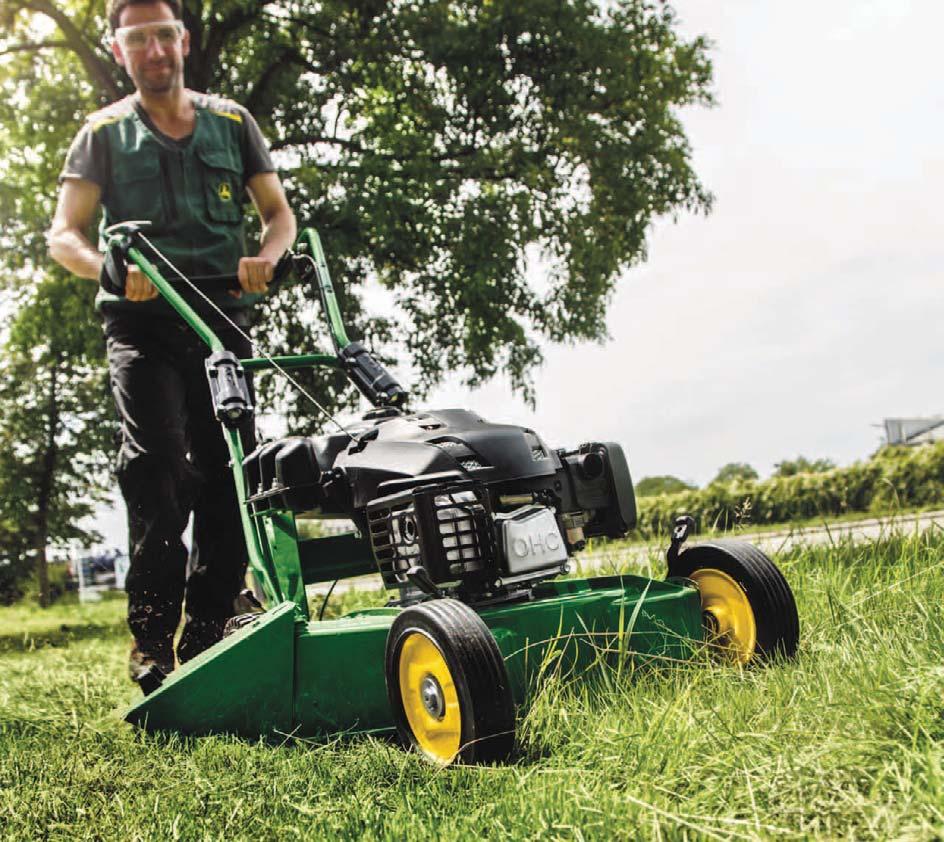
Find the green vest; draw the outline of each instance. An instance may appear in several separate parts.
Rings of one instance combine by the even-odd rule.
[[[193,96],[197,120],[189,143],[182,147],[167,143],[151,132],[130,100],[116,115],[114,106],[90,118],[93,132],[105,132],[109,157],[109,180],[102,194],[103,215],[100,230],[121,221],[146,220],[152,223],[141,230],[145,237],[187,277],[237,273],[239,258],[246,255],[243,215],[245,188],[242,154],[242,115],[225,100],[198,94]],[[173,309],[161,298],[148,302],[132,302],[100,291],[95,303],[99,309],[172,315]],[[224,310],[246,309],[262,296],[244,293],[238,300],[218,287],[207,287],[207,295]],[[179,280],[179,276],[159,256],[147,254],[167,280]],[[184,295],[205,316],[209,309],[194,293]]]

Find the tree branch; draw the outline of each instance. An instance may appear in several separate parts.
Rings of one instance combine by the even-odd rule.
[[[385,158],[393,159],[395,157],[372,152],[354,141],[320,134],[311,134],[292,137],[288,137],[272,143],[270,147],[273,151],[293,146],[305,146],[320,143],[325,143],[344,147],[365,155],[370,154]]]
[[[12,45],[0,51],[0,56],[17,52],[37,52],[46,49],[61,48],[70,46],[68,42],[64,40],[49,40],[41,42],[25,43]]]
[[[293,15],[276,15],[270,12],[263,10],[260,15],[278,24],[292,24],[317,35],[323,40],[340,41],[339,37],[331,32],[316,25],[310,18],[306,18]]]
[[[204,46],[204,61],[207,67],[215,67],[218,63],[220,54],[225,43],[230,35],[249,23],[260,18],[260,14],[265,4],[265,0],[259,0],[246,8],[240,9],[209,28],[209,35]]]
[[[392,161],[406,162],[418,160],[420,156],[412,156],[406,157],[400,154],[384,153],[370,149],[352,140],[319,134],[308,134],[291,137],[287,137],[273,142],[270,147],[273,151],[294,146],[307,146],[322,143],[340,146],[366,156],[371,156],[378,159]],[[472,156],[479,150],[475,147],[467,146],[460,149],[445,152],[439,155],[423,156],[424,160],[436,164],[443,164],[449,161],[468,158]],[[451,169],[459,171],[460,167],[443,167],[444,171]]]
[[[122,95],[109,68],[92,49],[85,36],[67,15],[47,0],[29,0],[22,7],[46,16],[55,22],[65,37],[69,48],[76,53],[93,82],[97,83],[102,93],[116,99]]]
[[[282,54],[275,57],[255,82],[250,93],[243,104],[249,112],[255,116],[263,95],[270,83],[277,73],[285,67],[283,63],[292,51],[286,49]]]

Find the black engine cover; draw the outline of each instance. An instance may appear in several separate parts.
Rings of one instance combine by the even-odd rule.
[[[381,419],[369,434],[337,455],[333,467],[344,471],[353,493],[353,505],[359,509],[386,490],[380,487],[387,482],[452,472],[488,483],[495,480],[513,480],[552,475],[561,465],[556,453],[546,446],[533,431],[518,426],[489,423],[472,411],[449,409]]]

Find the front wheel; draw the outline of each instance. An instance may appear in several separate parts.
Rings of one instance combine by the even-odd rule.
[[[385,673],[388,696],[397,730],[403,740],[436,764],[499,762],[510,756],[514,743],[515,711],[506,669],[497,643],[482,619],[468,606],[453,599],[437,599],[405,609],[394,620],[387,638],[385,658]]]
[[[768,660],[776,656],[794,657],[799,639],[799,623],[795,600],[789,585],[773,561],[757,548],[746,542],[719,540],[711,543],[692,546],[680,553],[669,571],[670,576],[687,578],[694,582],[700,592],[706,636],[709,642],[720,647],[741,664]]]

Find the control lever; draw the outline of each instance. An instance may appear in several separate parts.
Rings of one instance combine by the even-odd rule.
[[[676,518],[672,532],[671,543],[666,555],[668,567],[668,576],[674,576],[673,571],[677,563],[680,549],[682,545],[690,534],[694,532],[696,524],[694,519],[689,515],[684,515]]]

